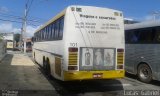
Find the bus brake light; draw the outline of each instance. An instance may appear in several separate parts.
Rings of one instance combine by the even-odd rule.
[[[68,66],[68,70],[77,70],[78,69],[77,66]]]
[[[124,52],[124,49],[117,49],[117,52]]]
[[[78,48],[69,48],[69,52],[78,52]]]

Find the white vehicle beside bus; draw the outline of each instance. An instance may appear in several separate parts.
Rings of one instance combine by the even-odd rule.
[[[88,6],[69,6],[63,11],[57,15],[37,30],[34,35],[35,41],[33,47],[33,57],[37,63],[43,67],[47,74],[51,75],[55,78],[63,81],[80,80],[105,79],[109,79],[124,78],[124,53],[125,49],[124,32],[124,28],[123,15],[121,11],[105,8],[96,7]]]
[[[125,25],[125,40],[126,44],[125,61],[125,68],[127,72],[133,74],[138,75],[139,79],[143,82],[148,83],[152,80],[160,80],[160,68],[159,70],[160,64],[160,23],[159,19],[158,21],[147,21],[139,23]]]

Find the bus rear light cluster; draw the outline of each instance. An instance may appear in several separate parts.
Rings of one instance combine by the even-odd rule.
[[[68,65],[77,65],[77,64],[78,58],[77,60],[78,56],[78,48],[69,48],[69,54]]]
[[[124,52],[124,49],[117,49],[117,52]]]
[[[78,52],[78,48],[76,48],[72,47],[74,48],[70,47],[69,50],[69,52]]]
[[[77,66],[68,66],[68,70],[77,70],[78,69]]]
[[[117,49],[117,69],[123,69],[124,59],[124,49]]]
[[[117,69],[123,69],[123,65],[117,65]]]

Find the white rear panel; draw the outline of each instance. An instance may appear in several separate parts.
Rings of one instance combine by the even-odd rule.
[[[86,70],[92,70],[94,65],[96,66],[97,65],[102,64],[104,65],[99,67],[101,68],[99,69],[106,70],[102,67],[105,66],[105,55],[109,55],[111,54],[110,58],[113,58],[110,62],[111,66],[116,64],[116,48],[120,48],[124,49],[124,30],[123,17],[122,12],[115,10],[104,8],[95,7],[87,6],[71,6],[67,8],[65,20],[65,31],[63,36],[65,36],[63,38],[65,42],[65,49],[64,62],[67,63],[68,61],[68,53],[69,55],[68,48],[71,47],[77,47],[78,49],[78,62],[82,67],[85,61],[85,57],[84,59],[85,52],[87,49],[90,53],[90,59],[89,64],[83,66],[86,66]],[[103,62],[104,63],[99,63],[94,60],[96,58],[101,58]],[[101,56],[98,54],[104,55],[100,57],[97,56]],[[100,66],[98,66],[94,68],[96,69]],[[67,66],[65,66],[65,69],[67,69]],[[79,65],[77,69],[80,69]],[[88,66],[92,66],[93,67],[88,67]]]

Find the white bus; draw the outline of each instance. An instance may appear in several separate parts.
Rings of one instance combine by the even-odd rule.
[[[118,78],[124,78],[124,51],[125,49],[123,15],[121,11],[105,8],[86,6],[69,6],[67,8],[52,19],[37,30],[34,35],[35,41],[33,47],[33,56],[36,62],[43,67],[47,74],[51,75],[57,79],[64,81],[77,80],[105,79]]]

